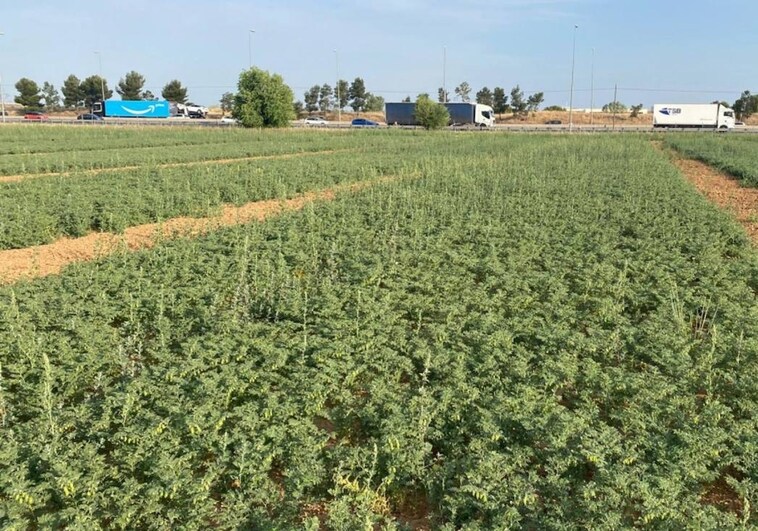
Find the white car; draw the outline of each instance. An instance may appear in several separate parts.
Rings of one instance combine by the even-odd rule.
[[[328,121],[326,120],[322,117],[308,117],[304,119],[304,125],[313,126],[324,126],[328,124]]]

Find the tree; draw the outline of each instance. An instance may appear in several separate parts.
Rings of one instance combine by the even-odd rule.
[[[493,106],[494,102],[493,92],[486,86],[476,93],[476,102],[485,105]]]
[[[222,112],[224,115],[232,110],[234,103],[234,94],[231,92],[226,92],[222,94],[220,100],[220,104]]]
[[[26,78],[21,78],[15,85],[16,90],[18,91],[19,95],[14,98],[14,101],[27,109],[39,109],[42,107],[40,90],[37,84],[33,80]]]
[[[512,89],[510,95],[511,104],[510,105],[514,116],[526,114],[527,110],[527,103],[524,99],[524,94],[519,85],[518,85]]]
[[[142,99],[148,101],[154,101],[158,99],[150,90],[147,90],[142,93],[141,98]]]
[[[293,107],[294,112],[296,117],[300,117],[305,114],[305,108],[303,102],[299,101],[294,102]]]
[[[313,85],[309,90],[304,93],[305,110],[310,113],[314,112],[318,110],[318,101],[320,89],[319,85]]]
[[[352,84],[350,85],[349,90],[350,105],[356,113],[364,109],[366,100],[367,93],[364,82],[361,77],[356,77]]]
[[[87,107],[92,107],[95,102],[105,99],[106,100],[113,96],[113,91],[109,89],[106,80],[97,75],[92,75],[83,80],[80,86],[82,93],[84,104]]]
[[[145,82],[145,77],[135,71],[129,71],[124,78],[120,79],[117,85],[116,92],[120,95],[122,100],[142,100],[142,92]]]
[[[80,105],[84,99],[84,95],[81,86],[81,81],[75,75],[71,74],[64,81],[61,91],[63,95],[63,105],[67,108],[74,108]]]
[[[339,80],[335,89],[335,92],[338,100],[337,105],[338,109],[342,110],[347,106],[349,99],[349,83],[345,80]]]
[[[448,125],[450,118],[447,108],[442,104],[431,100],[428,95],[423,94],[416,100],[414,115],[415,121],[426,129],[439,129]]]
[[[163,87],[161,94],[164,99],[172,102],[185,104],[188,100],[187,95],[187,89],[183,86],[179,80],[172,80]]]
[[[750,91],[746,90],[742,94],[735,102],[732,107],[737,116],[740,120],[745,120],[758,111],[758,95],[752,95]]]
[[[643,104],[639,104],[631,107],[631,113],[630,118],[634,118],[638,117],[640,113],[643,108]]]
[[[55,111],[59,110],[60,106],[60,95],[56,88],[52,84],[48,82],[44,82],[42,87],[41,92],[45,107],[50,111]]]
[[[496,113],[501,114],[507,111],[507,97],[503,88],[501,87],[496,87],[493,92],[493,109]]]
[[[318,106],[321,112],[325,112],[331,109],[332,103],[332,99],[333,91],[332,87],[328,84],[323,84],[320,88],[318,95]]]
[[[445,103],[449,101],[449,91],[447,91],[443,88],[441,86],[438,90],[438,102],[443,103]]]
[[[410,96],[406,96],[402,101],[404,103],[409,103],[411,102],[411,98]]]
[[[384,109],[385,101],[383,97],[374,95],[370,93],[367,93],[365,104],[365,110],[371,112],[380,112]]]
[[[527,100],[527,112],[535,112],[539,110],[539,106],[544,102],[544,92],[538,92],[529,96]]]
[[[622,103],[617,101],[613,101],[604,105],[602,108],[602,112],[611,113],[625,113],[627,110],[627,106]]]
[[[455,88],[455,93],[458,98],[463,102],[470,102],[470,96],[471,88],[469,84],[465,81]]]
[[[245,127],[284,127],[289,125],[294,116],[294,95],[290,87],[286,84],[281,76],[253,67],[241,73],[238,84],[238,90],[235,96],[234,107],[232,115]]]
[[[543,110],[548,111],[552,111],[565,112],[566,110],[564,107],[556,105],[552,105],[547,107]]]

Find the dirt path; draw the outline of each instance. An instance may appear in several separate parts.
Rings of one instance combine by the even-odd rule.
[[[679,154],[670,150],[666,150],[670,154],[672,163],[676,165],[685,177],[708,199],[722,208],[731,212],[745,229],[752,240],[758,245],[758,189],[742,187],[736,179],[702,162],[684,158]],[[657,143],[656,147],[665,150],[661,143]]]
[[[52,243],[28,248],[0,251],[0,284],[9,284],[24,278],[40,277],[59,273],[66,266],[72,263],[94,260],[122,250],[137,250],[153,247],[160,239],[182,237],[194,237],[222,227],[263,220],[286,211],[299,210],[309,203],[333,199],[336,193],[343,191],[354,191],[381,183],[397,180],[401,176],[386,176],[372,180],[343,185],[307,193],[285,200],[267,200],[248,203],[242,206],[224,205],[220,215],[206,218],[192,218],[188,217],[174,218],[161,223],[146,224],[128,228],[123,234],[95,233],[76,239],[64,238]]]
[[[77,170],[62,172],[34,173],[4,176],[0,176],[0,183],[7,182],[16,182],[29,179],[48,177],[76,175],[96,175],[104,173],[134,170],[142,168],[168,168],[198,166],[216,164],[230,164],[238,162],[261,160],[284,159],[308,156],[323,155],[354,151],[353,149],[343,149],[339,150],[333,150],[311,151],[281,154],[263,155],[223,159],[211,159],[199,161],[156,164],[148,164]]]

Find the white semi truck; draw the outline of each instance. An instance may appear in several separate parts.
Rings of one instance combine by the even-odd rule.
[[[707,128],[725,130],[735,128],[735,118],[733,110],[721,104],[714,103],[712,104],[655,104],[653,108],[654,120],[654,127],[661,128]]]

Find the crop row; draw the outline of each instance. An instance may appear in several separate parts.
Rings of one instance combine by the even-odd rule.
[[[187,137],[181,132],[175,137],[169,132],[163,131],[166,135],[152,144],[152,135],[141,138],[145,131],[127,128],[128,136],[123,134],[112,141],[79,138],[74,133],[90,128],[48,127],[51,140],[66,147],[65,151],[57,151],[5,154],[0,156],[0,175],[35,174],[140,165],[152,165],[261,156],[290,153],[345,149],[362,149],[370,146],[367,135],[321,134],[317,132],[297,131],[274,133],[251,131],[232,133],[228,131],[207,131],[205,137],[194,135]],[[169,138],[177,138],[177,144],[165,144]],[[204,143],[195,143],[182,144],[182,140],[199,142],[204,139]],[[3,128],[0,133],[10,134]],[[20,130],[30,128],[14,128]]]
[[[674,135],[666,137],[666,143],[687,157],[699,160],[717,168],[738,178],[744,186],[753,187],[758,187],[758,140],[752,135],[718,135],[709,134],[705,135]]]
[[[475,140],[432,135],[414,138],[421,177],[377,186],[262,223],[223,230],[198,239],[166,242],[152,250],[72,267],[61,276],[0,289],[0,463],[0,519],[8,528],[359,529],[403,527],[411,518],[437,529],[735,528],[755,526],[758,486],[758,304],[758,261],[744,234],[732,221],[696,194],[665,159],[640,138],[478,136]]]

